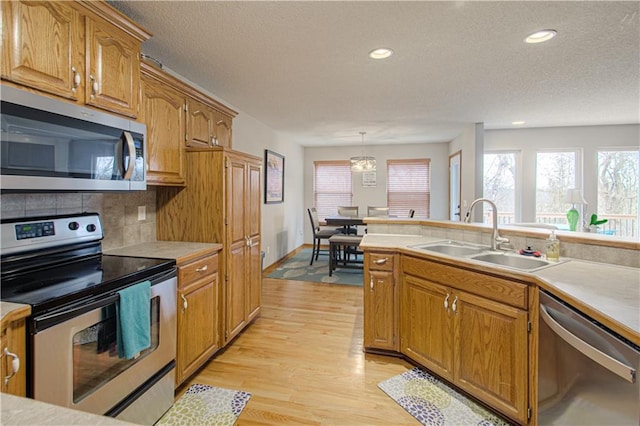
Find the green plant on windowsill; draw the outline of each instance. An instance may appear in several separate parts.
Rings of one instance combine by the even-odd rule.
[[[598,226],[604,224],[608,222],[608,219],[598,219],[597,214],[591,214],[589,226],[584,229],[588,232],[597,232],[597,230]]]

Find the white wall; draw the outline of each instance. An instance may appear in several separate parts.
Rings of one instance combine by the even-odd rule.
[[[525,222],[535,222],[535,188],[536,170],[535,165],[536,153],[541,150],[568,149],[566,148],[581,150],[584,161],[579,167],[582,172],[584,197],[589,203],[589,212],[593,212],[596,208],[595,204],[597,197],[597,150],[604,148],[623,148],[638,149],[640,145],[640,125],[634,124],[627,125],[601,126],[588,126],[495,130],[486,130],[484,134],[484,151],[516,151],[520,153],[520,182],[521,192],[525,196],[521,199],[523,216],[521,220]]]
[[[449,143],[440,143],[426,144],[379,145],[365,146],[366,155],[377,157],[377,178],[375,187],[362,187],[362,174],[357,172],[352,173],[353,197],[352,204],[359,206],[362,213],[370,205],[383,206],[387,205],[386,186],[386,160],[395,159],[429,158],[431,171],[431,219],[446,219],[448,215],[448,165]],[[301,210],[305,215],[304,234],[304,243],[312,243],[312,238],[311,226],[306,212],[307,208],[313,206],[313,183],[314,161],[339,160],[344,160],[357,155],[362,155],[362,146],[348,146],[344,147],[305,147],[304,152],[304,190],[302,198],[305,202]]]

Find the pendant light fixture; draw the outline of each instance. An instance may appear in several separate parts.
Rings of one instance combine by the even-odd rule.
[[[371,171],[376,171],[376,161],[375,157],[366,156],[364,150],[364,137],[367,132],[360,132],[362,139],[362,156],[355,156],[350,158],[351,166],[351,170],[356,172]]]

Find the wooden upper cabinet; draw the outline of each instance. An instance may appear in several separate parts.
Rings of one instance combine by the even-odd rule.
[[[140,55],[141,43],[152,36],[105,2],[99,1],[75,2],[47,1],[2,1],[0,5],[2,9],[2,59],[1,76],[3,80],[42,92],[130,117],[137,117],[140,82]]]
[[[223,114],[218,112],[215,117],[214,128],[214,135],[217,145],[229,148],[233,147],[232,146],[232,118]]]
[[[67,2],[44,2],[4,1],[0,5],[2,9],[2,79],[40,90],[47,93],[74,100],[83,99],[84,94],[78,90],[83,82],[84,74],[84,32],[80,13]]]
[[[87,51],[86,90],[86,103],[110,111],[133,117],[137,117],[140,80],[140,43],[120,30],[106,23],[86,18]]]
[[[209,106],[190,98],[187,101],[187,111],[186,116],[187,123],[186,146],[197,147],[210,146],[214,145],[214,137],[213,133],[215,125],[215,119],[214,112]]]
[[[185,133],[185,98],[181,93],[173,89],[164,82],[143,74],[142,81],[142,107],[141,116],[147,127],[147,184],[185,186],[184,152],[182,144]]]

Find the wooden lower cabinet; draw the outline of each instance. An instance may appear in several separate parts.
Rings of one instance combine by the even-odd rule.
[[[400,261],[398,307],[396,313],[392,313],[394,296],[390,290],[384,291],[383,282],[392,279],[383,272],[371,269],[371,262],[366,262],[365,301],[365,350],[369,347],[395,350],[399,352],[487,404],[504,415],[523,424],[529,423],[529,323],[528,302],[529,286],[525,283],[402,254]],[[385,336],[390,335],[394,322],[399,322],[399,346],[395,349],[387,343]],[[371,289],[371,279],[374,283],[374,290]]]
[[[218,254],[204,257],[183,265],[179,265],[177,309],[177,360],[176,387],[182,383],[211,357],[221,346],[219,319],[219,305],[220,289],[218,277]]]
[[[19,396],[26,396],[26,326],[25,317],[29,315],[30,309],[22,310],[26,314],[21,314],[12,319],[3,319],[0,326],[0,391]],[[12,376],[14,358],[17,357],[19,365],[18,371]],[[4,379],[10,377],[7,381]]]
[[[391,252],[371,252],[365,251],[364,258],[365,269],[364,280],[364,346],[366,350],[385,350],[398,351],[397,293],[398,295],[394,266],[397,262],[395,254]]]

